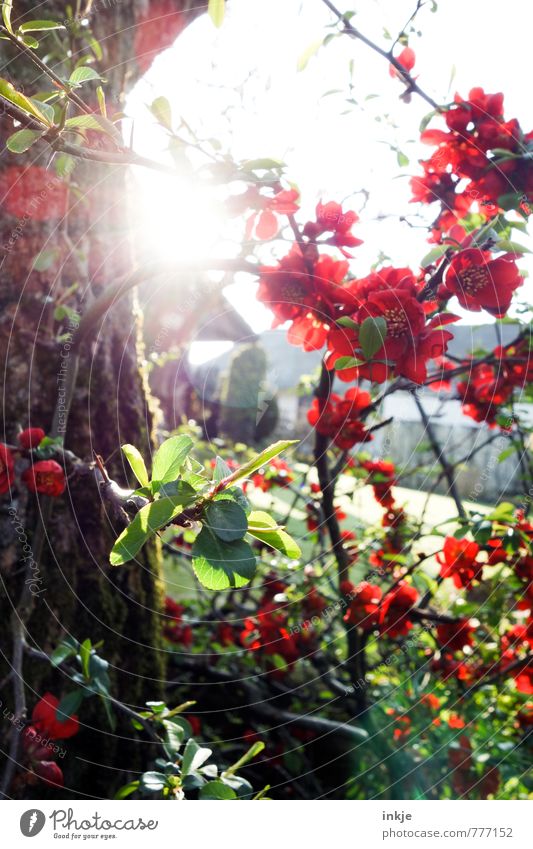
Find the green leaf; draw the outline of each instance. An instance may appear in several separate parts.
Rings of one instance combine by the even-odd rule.
[[[53,652],[50,658],[52,666],[56,667],[58,666],[67,659],[75,656],[78,652],[78,642],[72,638],[67,637]]]
[[[102,117],[107,117],[106,101],[105,97],[105,93],[101,85],[96,88],[96,93],[99,107]]]
[[[371,359],[383,346],[387,333],[387,325],[386,320],[382,316],[374,317],[370,316],[364,320],[361,326],[359,334],[359,341],[363,354],[367,360]]]
[[[507,240],[501,240],[495,245],[495,249],[502,251],[522,254],[525,253],[531,253],[530,249],[516,242]]]
[[[173,757],[178,753],[184,738],[185,734],[183,726],[180,724],[171,720],[164,720],[162,724],[165,730],[165,744],[168,750],[169,757]]]
[[[250,513],[251,507],[250,502],[241,488],[237,486],[233,486],[225,489],[214,497],[214,501],[227,500],[229,499],[237,502],[242,508],[247,515]]]
[[[82,690],[75,690],[62,697],[56,709],[56,719],[60,722],[66,722],[79,709],[84,697]]]
[[[442,244],[444,245],[439,245],[429,251],[420,262],[420,266],[424,268],[435,263],[439,259],[449,250],[451,246],[447,244]]]
[[[109,662],[95,653],[91,653],[89,660],[89,675],[98,693],[108,695],[110,683],[108,668],[109,670]]]
[[[43,108],[43,104],[39,104],[33,101],[20,92],[15,89],[11,83],[0,77],[0,96],[29,114],[48,127],[50,127],[52,124],[47,117]]]
[[[514,446],[510,446],[512,447],[506,449],[497,456],[498,463],[500,463],[504,461],[509,457],[511,456],[516,452],[516,448]]]
[[[35,49],[39,47],[39,41],[31,35],[20,35],[20,41],[26,46]]]
[[[224,500],[213,501],[208,504],[205,510],[205,515],[210,528],[221,540],[229,542],[243,538],[248,528],[248,523],[246,513],[240,505],[230,499]]]
[[[357,330],[359,329],[359,326],[353,319],[348,316],[341,316],[336,322],[339,326]]]
[[[213,480],[218,483],[220,481],[231,474],[231,468],[227,464],[221,457],[217,456],[216,458],[214,471],[213,474]]]
[[[2,18],[5,28],[13,35],[13,31],[11,21],[11,17],[13,0],[3,0],[2,5]]]
[[[242,466],[226,478],[224,480],[226,486],[244,478],[248,477],[286,449],[292,445],[297,444],[299,440],[285,440],[274,443]]]
[[[501,522],[514,522],[516,508],[511,502],[501,502],[492,512],[485,517],[487,520]]]
[[[59,256],[59,248],[50,248],[42,251],[36,256],[33,262],[32,270],[40,272],[47,271],[53,264]]]
[[[323,44],[323,38],[320,38],[309,45],[303,53],[299,56],[297,63],[297,71],[299,72],[304,70],[307,66],[311,58],[316,55],[318,51]]]
[[[117,800],[121,800],[126,798],[139,789],[140,785],[140,780],[135,780],[125,785],[118,790],[114,797]]]
[[[63,24],[48,20],[30,20],[20,25],[19,32],[23,33],[55,30],[61,29],[65,29]]]
[[[183,507],[191,503],[194,497],[188,492],[184,492],[181,496],[165,497],[147,505],[140,510],[129,525],[120,535],[114,545],[109,558],[111,565],[122,565],[132,559],[155,532],[166,525],[177,515],[182,511]]]
[[[76,129],[85,130],[89,129],[104,132],[122,144],[123,142],[120,134],[114,125],[108,119],[101,115],[95,114],[85,114],[70,118],[65,121],[65,128],[70,129]]]
[[[228,786],[218,779],[207,783],[199,790],[199,798],[206,800],[233,800],[237,799],[236,793]]]
[[[55,160],[55,169],[58,176],[62,178],[69,176],[77,166],[77,160],[71,155],[61,153]]]
[[[248,543],[243,540],[231,542],[225,542],[218,538],[208,526],[204,526],[194,543],[192,548],[193,568],[198,579],[203,586],[212,590],[221,590],[241,587],[247,584],[255,574],[256,566],[256,559],[252,549]]]
[[[223,776],[226,777],[234,774],[245,765],[265,749],[265,743],[261,741],[256,741],[250,748],[239,760],[226,770],[224,771]]]
[[[208,8],[207,10],[210,17],[214,24],[217,28],[221,26],[223,22],[225,14],[225,0],[208,0]]]
[[[134,474],[141,486],[148,486],[149,478],[147,470],[143,459],[140,453],[136,447],[130,444],[126,444],[121,446],[123,452]]]
[[[409,165],[409,161],[410,161],[407,155],[400,150],[397,150],[397,161],[399,166],[401,167],[405,167]]]
[[[83,673],[86,678],[90,678],[89,664],[91,655],[92,644],[90,639],[86,639],[81,643],[79,652],[80,656],[81,664]]]
[[[35,107],[43,114],[49,125],[53,125],[55,121],[55,111],[53,106],[45,101],[41,101],[32,97],[28,98]]]
[[[167,776],[163,773],[152,771],[144,773],[141,777],[140,784],[143,790],[150,792],[160,792],[167,786]]]
[[[154,456],[152,472],[152,481],[160,483],[166,483],[176,479],[187,457],[193,446],[191,438],[185,435],[168,438],[160,447]]]
[[[159,497],[164,497],[179,498],[186,497],[194,500],[198,495],[197,490],[189,483],[181,479],[160,485],[159,484],[149,487],[149,492],[156,488]]]
[[[437,114],[437,110],[433,110],[427,114],[423,117],[419,127],[419,132],[422,133],[426,129],[433,117]]]
[[[70,76],[68,82],[72,85],[80,85],[88,81],[101,80],[101,76],[92,68],[87,66],[82,66],[75,69]]]
[[[9,136],[6,142],[6,145],[9,150],[14,153],[22,153],[27,151],[41,136],[41,132],[28,129],[22,129]]]
[[[242,169],[250,171],[263,170],[278,170],[284,167],[284,162],[280,160],[265,158],[254,159],[245,161],[242,165]]]
[[[248,533],[255,538],[283,554],[291,559],[297,559],[301,557],[301,549],[288,533],[283,528],[279,527],[269,514],[263,511],[253,511],[248,518]]]
[[[186,744],[182,759],[181,770],[183,776],[184,776],[195,770],[199,769],[212,754],[212,749],[200,747],[194,739],[190,739]]]
[[[337,359],[334,366],[336,371],[343,370],[350,368],[354,368],[363,365],[364,361],[360,359],[353,357],[348,356],[344,356]]]
[[[163,96],[159,96],[154,100],[150,106],[150,110],[158,122],[167,129],[171,131],[172,129],[172,115],[170,103],[167,98]]]

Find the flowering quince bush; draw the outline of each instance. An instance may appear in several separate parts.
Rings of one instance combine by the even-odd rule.
[[[58,687],[27,702],[18,689],[10,734],[11,760],[2,780],[2,794],[32,792],[36,785],[55,793],[66,784],[63,771],[99,707],[113,735],[120,715],[135,741],[151,741],[150,769],[123,762],[113,768],[125,779],[115,798],[212,799],[263,799],[268,791],[283,798],[529,798],[533,791],[527,779],[533,711],[533,525],[530,520],[533,473],[527,450],[532,432],[518,402],[533,402],[530,324],[519,300],[524,278],[518,263],[525,249],[513,240],[513,231],[526,232],[533,197],[532,134],[504,116],[504,97],[478,88],[439,106],[421,90],[408,32],[402,32],[388,53],[364,41],[388,60],[391,79],[406,104],[416,94],[432,104],[419,138],[433,150],[411,179],[412,202],[438,212],[428,227],[429,252],[405,265],[392,259],[364,268],[356,257],[365,229],[364,213],[334,199],[320,198],[310,219],[301,214],[301,196],[282,163],[273,159],[237,161],[213,144],[199,175],[225,187],[225,213],[242,227],[242,256],[221,268],[254,274],[258,300],[272,312],[273,327],[285,327],[288,345],[321,354],[321,366],[307,413],[313,456],[295,439],[257,448],[220,442],[216,454],[191,422],[162,440],[149,463],[133,443],[120,446],[137,485],[111,480],[102,457],[80,457],[65,448],[56,428],[27,427],[13,444],[0,443],[0,494],[46,505],[65,497],[73,470],[93,475],[118,521],[105,570],[138,581],[144,550],[164,550],[168,581],[158,615],[169,666],[164,698],[135,708],[123,702],[103,643],[67,636],[48,654],[30,646],[23,632],[32,600],[24,593],[14,621],[17,667],[13,678],[23,682],[22,657],[49,665]],[[70,158],[159,168],[126,148],[107,107],[94,45],[90,60],[80,63],[67,80],[51,77],[50,91],[28,95],[1,78],[0,99],[13,128],[6,145],[14,156],[42,147]],[[461,458],[448,456],[425,409],[426,390],[435,390],[442,402],[459,401],[462,413],[506,445],[498,459],[515,458],[524,495],[489,506],[462,502],[456,472],[478,449]],[[376,433],[393,423],[380,417],[384,399],[400,390],[412,395],[435,460],[427,475],[428,496],[444,481],[451,514],[436,525],[411,506],[398,489],[413,470],[373,451]],[[132,41],[141,68],[186,25],[171,1],[157,0],[138,23]],[[452,353],[459,308],[516,328],[513,341],[458,357]],[[38,192],[48,174],[44,167],[14,164],[1,171],[0,185],[9,215],[25,215],[25,194]],[[12,3],[3,3],[2,39],[43,65],[33,33],[62,28],[53,21],[13,23]],[[115,300],[133,286],[121,280],[93,302],[80,324],[78,347],[95,331]],[[173,145],[203,151],[191,128],[185,141],[175,130],[169,102],[157,97],[150,109]],[[33,220],[61,221],[70,204],[67,181],[58,183]],[[347,16],[339,14],[337,35],[360,37]],[[213,23],[221,25],[225,3],[207,4]],[[94,94],[94,109],[79,98],[78,89]],[[209,739],[225,741],[213,762]],[[361,499],[377,519],[359,517]],[[58,305],[63,319],[72,307]]]

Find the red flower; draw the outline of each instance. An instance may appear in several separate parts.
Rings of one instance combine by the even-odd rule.
[[[371,403],[371,397],[369,393],[354,387],[346,392],[344,398],[332,393],[327,400],[314,398],[311,409],[307,413],[308,422],[322,435],[332,438],[335,445],[344,450],[352,448],[355,444],[371,440],[372,436],[367,431],[363,423],[359,418],[360,411]]]
[[[462,403],[462,412],[478,422],[486,422],[491,428],[495,425],[502,405],[506,404],[512,396],[514,387],[512,380],[510,380],[507,367],[502,364],[495,366],[481,363],[473,367],[468,375],[468,379],[457,384],[457,391]]]
[[[287,614],[273,603],[271,602],[261,606],[253,617],[247,618],[244,623],[244,629],[241,634],[241,644],[246,648],[253,651],[260,651],[266,656],[279,655],[289,664],[293,664],[299,657],[299,649],[294,635],[290,634],[286,627],[287,621]]]
[[[377,460],[379,461],[366,460],[360,464],[369,474],[369,478],[368,482],[372,487],[374,492],[374,496],[379,503],[388,510],[393,510],[395,504],[392,490],[392,486],[396,484],[395,473],[395,465],[390,461]],[[396,525],[398,517],[396,517],[396,521],[389,523]],[[401,517],[403,521],[404,515],[402,510]]]
[[[22,743],[23,749],[28,759],[34,775],[40,778],[43,782],[52,786],[58,786],[62,787],[64,782],[63,774],[59,766],[54,761],[49,759],[54,752],[55,745],[34,727],[30,725],[25,728],[22,735]]]
[[[404,714],[400,714],[395,708],[391,707],[385,709],[385,713],[392,717],[394,724],[398,727],[393,730],[393,738],[398,741],[405,738],[410,734],[412,721],[411,718]]]
[[[55,761],[37,761],[33,763],[33,770],[38,777],[46,784],[53,787],[64,787],[64,777],[61,769]]]
[[[185,608],[181,605],[175,602],[172,598],[167,596],[165,599],[165,604],[164,611],[166,619],[163,628],[163,634],[166,639],[175,644],[180,644],[186,647],[190,647],[193,641],[192,626],[183,623],[183,615]]]
[[[289,486],[294,480],[293,474],[286,462],[276,457],[269,461],[268,465],[258,470],[252,477],[253,484],[264,492],[269,491],[273,486],[285,487]]]
[[[248,190],[243,196],[256,211],[248,218],[246,228],[246,239],[255,238],[261,240],[273,239],[278,233],[280,228],[279,216],[294,214],[298,209],[297,201],[300,193],[295,189],[289,190],[282,190],[270,198],[263,196],[256,190]]]
[[[0,495],[8,492],[14,479],[14,458],[9,448],[4,444],[0,442]]]
[[[530,662],[514,673],[514,679],[518,690],[529,695],[533,694],[533,663]]]
[[[233,645],[235,642],[234,628],[229,623],[225,622],[220,622],[217,627],[217,635],[216,639],[221,645],[226,646]]]
[[[451,261],[444,278],[444,286],[450,294],[456,295],[462,306],[473,311],[484,309],[498,317],[504,316],[509,309],[514,291],[524,282],[511,255],[508,254],[494,260],[490,259],[490,252],[471,247],[456,254]]]
[[[326,362],[328,369],[334,368],[340,358],[349,357],[358,359],[362,364],[338,370],[341,380],[351,380],[357,376],[381,383],[390,377],[393,371],[418,383],[423,383],[427,376],[426,364],[429,359],[440,359],[445,351],[452,334],[442,329],[442,325],[455,321],[457,317],[450,314],[435,315],[426,325],[426,311],[418,299],[419,287],[410,269],[399,269],[387,268],[364,279],[349,284],[351,294],[361,305],[353,317],[354,327],[333,328],[328,335],[328,356]],[[379,318],[385,320],[383,345],[373,355],[366,363],[360,341],[361,325],[366,321]]]
[[[340,588],[352,599],[343,620],[354,625],[360,626],[364,630],[370,630],[377,624],[379,616],[379,604],[382,598],[382,591],[379,587],[364,581],[354,587],[348,582],[344,582],[351,585],[346,593],[346,586]]]
[[[420,702],[427,705],[433,710],[437,710],[440,708],[441,702],[439,698],[432,693],[428,693],[421,696]]]
[[[321,615],[328,606],[327,601],[318,591],[313,585],[302,600],[302,610],[306,616]]]
[[[450,623],[442,623],[437,626],[437,637],[442,649],[450,652],[463,650],[464,646],[473,646],[472,633],[475,629],[468,619],[460,619],[456,622]]]
[[[479,545],[475,542],[464,539],[457,539],[453,537],[447,537],[444,544],[442,553],[437,555],[437,559],[441,566],[440,577],[445,578],[452,577],[456,587],[471,589],[474,580],[478,581],[482,579],[483,564],[476,560],[479,550]]]
[[[79,732],[79,721],[77,715],[73,715],[63,721],[57,720],[56,713],[59,701],[55,696],[48,692],[39,700],[35,706],[32,713],[32,723],[37,732],[48,737],[53,740],[66,739],[71,737]]]
[[[324,345],[337,306],[354,302],[348,286],[342,285],[348,269],[347,261],[338,261],[327,255],[316,256],[316,246],[310,245],[304,256],[299,245],[294,245],[289,254],[280,260],[277,266],[262,268],[257,296],[274,314],[274,327],[287,321],[293,321],[288,333],[288,341],[307,350],[318,350]]]
[[[362,240],[355,237],[351,232],[352,227],[360,219],[354,211],[343,212],[341,205],[333,201],[325,204],[319,203],[316,208],[316,222],[308,222],[304,228],[304,235],[313,240],[328,231],[334,234],[327,242],[340,248],[347,247],[356,247],[362,244]],[[347,256],[346,251],[341,251]]]
[[[23,481],[31,492],[35,492],[54,497],[60,496],[64,492],[66,485],[66,481],[63,469],[55,460],[46,460],[44,461],[39,461],[28,468],[21,476]]]
[[[26,450],[37,448],[40,443],[45,436],[44,430],[40,428],[28,428],[18,433],[18,441],[22,448]]]
[[[396,58],[397,61],[408,74],[414,67],[416,60],[416,56],[414,50],[406,45]],[[401,78],[401,74],[394,65],[390,64],[389,71],[391,77],[397,77]]]
[[[401,581],[384,599],[380,607],[379,619],[382,632],[392,637],[406,634],[412,628],[412,624],[408,617],[408,613],[418,599],[418,593],[416,589],[404,581]]]

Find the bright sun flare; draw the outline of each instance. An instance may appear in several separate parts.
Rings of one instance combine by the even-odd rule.
[[[139,170],[135,177],[137,184],[136,195],[139,201],[133,208],[134,225],[138,234],[138,243],[141,248],[163,260],[195,261],[207,257],[223,255],[224,248],[222,236],[224,222],[223,211],[212,190],[186,177],[182,179]]]

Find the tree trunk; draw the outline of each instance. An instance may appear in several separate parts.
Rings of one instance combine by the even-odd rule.
[[[49,434],[65,377],[74,364],[71,345],[77,322],[53,317],[59,301],[82,315],[92,301],[131,266],[125,167],[76,162],[71,178],[67,216],[61,208],[64,190],[56,177],[49,150],[42,145],[21,156],[6,154],[0,170],[0,196],[7,196],[0,219],[0,243],[3,255],[0,270],[0,356],[3,367],[4,425],[0,440],[14,445],[19,428],[40,426]],[[144,549],[134,565],[112,572],[107,559],[115,534],[114,521],[96,483],[94,473],[85,467],[70,473],[66,493],[52,502],[40,558],[38,525],[48,498],[29,494],[22,484],[15,487],[11,502],[4,496],[0,522],[1,616],[1,679],[10,672],[13,647],[9,623],[24,584],[23,545],[30,544],[42,578],[31,600],[32,610],[25,627],[27,644],[49,654],[64,635],[104,642],[98,652],[110,662],[113,695],[134,708],[161,695],[165,672],[165,656],[161,640],[162,581],[159,549],[155,544]],[[113,305],[98,335],[81,346],[78,373],[64,447],[89,463],[95,451],[103,457],[111,477],[127,484],[119,446],[127,442],[136,445],[146,458],[150,453],[154,418],[140,361],[139,317],[133,294]],[[108,796],[123,778],[116,766],[127,770],[146,765],[154,746],[130,746],[124,738],[133,734],[131,726],[120,724],[115,735],[108,727],[99,699],[85,700],[79,715],[84,728],[69,744],[64,766],[66,788],[60,794]],[[99,68],[108,81],[106,95],[116,112],[126,88],[134,82],[140,67],[132,60],[133,48],[148,50],[139,26],[152,27],[148,19],[186,8],[182,16],[169,18],[179,30],[194,14],[194,4],[172,0],[110,2],[93,5],[92,28],[105,54]],[[73,688],[64,674],[39,661],[25,659],[23,671],[28,712],[47,689],[59,696]],[[14,58],[9,67],[14,86],[31,94],[51,86],[26,59]],[[52,260],[45,271],[31,271],[34,257],[44,249]],[[50,3],[46,11],[49,18],[64,19],[64,4]],[[2,118],[0,142],[13,132],[12,121]],[[1,695],[4,707],[13,709],[9,682]],[[8,741],[12,728],[3,717],[3,740]],[[32,4],[18,3],[15,11],[30,10]],[[163,47],[168,45],[169,27],[165,26]],[[20,787],[20,795],[28,795],[28,788]]]

